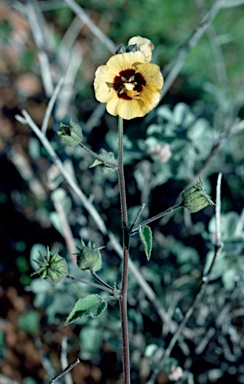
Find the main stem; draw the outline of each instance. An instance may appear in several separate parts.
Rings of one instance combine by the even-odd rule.
[[[129,236],[128,229],[127,208],[126,199],[125,184],[123,164],[123,120],[120,116],[118,119],[119,149],[118,152],[118,170],[119,188],[121,209],[122,221],[123,260],[122,277],[122,285],[120,299],[120,306],[121,320],[122,332],[123,354],[123,362],[124,384],[130,384],[130,367],[129,344],[128,332],[127,309],[127,298],[128,276],[129,249]]]

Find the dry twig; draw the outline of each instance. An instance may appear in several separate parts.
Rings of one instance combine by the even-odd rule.
[[[107,47],[108,50],[114,54],[116,49],[116,47],[114,43],[98,28],[88,16],[84,10],[73,0],[64,0],[68,5],[74,12],[83,22],[91,31],[103,44],[103,45]]]
[[[162,97],[164,97],[170,88],[176,78],[180,72],[189,54],[191,48],[195,46],[203,34],[207,29],[219,11],[223,7],[227,0],[218,0],[213,6],[209,12],[203,17],[201,21],[197,27],[193,32],[189,38],[186,43],[185,43],[178,49],[176,53],[165,67],[163,73],[166,77],[165,83],[162,92]]]
[[[177,330],[173,336],[166,350],[163,358],[161,364],[165,363],[165,360],[169,358],[171,353],[183,330],[192,314],[194,310],[200,302],[205,291],[207,285],[210,279],[211,273],[215,265],[216,261],[223,249],[223,244],[221,240],[220,223],[221,199],[221,180],[222,176],[221,172],[218,176],[216,191],[216,234],[215,251],[214,256],[208,271],[202,278],[202,281],[194,300],[189,308],[186,313]]]

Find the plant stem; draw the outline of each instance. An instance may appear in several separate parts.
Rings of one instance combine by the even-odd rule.
[[[81,361],[78,357],[76,360],[69,365],[59,374],[52,379],[49,384],[52,384],[66,374],[72,370],[75,366],[81,362]]]
[[[139,225],[135,227],[130,230],[130,233],[133,234],[138,231],[140,226],[142,226],[141,227],[150,223],[156,220],[160,219],[166,215],[167,215],[182,207],[184,207],[180,204],[178,205],[176,205],[169,208],[167,210],[160,213],[144,221]]]
[[[99,155],[90,149],[82,143],[79,143],[79,146],[82,148],[93,157],[100,161],[106,166],[116,169],[118,168],[117,164],[108,160],[107,160],[100,155]]]
[[[130,234],[133,229],[138,219],[142,212],[145,207],[145,204],[143,203],[140,208],[139,211],[138,211],[136,216],[134,220],[129,229],[129,233],[130,231]]]
[[[75,281],[92,286],[92,287],[109,292],[109,293],[113,294],[113,289],[106,287],[107,286],[97,284],[89,281],[74,277],[74,276],[67,274],[66,278],[67,278],[71,280]]]
[[[104,286],[112,290],[113,290],[113,288],[99,277],[93,270],[90,270],[91,273],[94,278]]]
[[[120,116],[118,119],[119,149],[118,152],[118,172],[119,186],[120,200],[122,220],[122,229],[123,251],[122,285],[120,299],[121,324],[122,330],[123,356],[123,362],[124,384],[130,384],[130,367],[129,344],[128,332],[127,309],[127,299],[128,277],[129,251],[129,234],[127,228],[128,224],[125,185],[124,173],[123,164],[123,120]]]
[[[171,353],[183,330],[192,314],[194,310],[201,301],[203,295],[210,280],[210,276],[213,269],[216,263],[216,261],[221,253],[224,245],[221,240],[220,223],[221,199],[220,201],[221,186],[221,182],[222,174],[220,173],[218,177],[217,185],[216,190],[216,239],[214,256],[212,260],[209,268],[207,272],[203,275],[202,280],[195,297],[192,303],[185,314],[183,319],[179,325],[170,342],[165,352],[163,357],[160,362],[163,365],[166,360],[170,357]]]

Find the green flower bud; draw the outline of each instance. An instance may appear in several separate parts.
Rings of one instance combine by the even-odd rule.
[[[209,205],[214,205],[213,201],[211,200],[210,196],[207,195],[205,189],[203,188],[203,184],[201,180],[199,180],[199,182],[195,185],[183,191],[182,196],[182,205],[189,210],[190,213],[194,213],[199,211]]]
[[[100,250],[104,247],[96,248],[95,244],[92,245],[90,241],[87,247],[83,241],[81,242],[82,246],[83,247],[79,248],[77,247],[79,251],[77,255],[77,264],[80,269],[86,271],[91,271],[96,272],[100,270],[102,266],[102,259],[101,257]]]
[[[61,131],[58,131],[58,134],[63,142],[64,143],[72,147],[76,146],[77,145],[83,140],[83,136],[81,127],[76,123],[73,122],[71,118],[69,126],[61,123],[60,125]]]
[[[35,261],[39,264],[40,268],[35,272],[30,275],[32,276],[38,274],[42,277],[41,278],[46,280],[52,283],[57,283],[62,280],[67,276],[68,270],[66,262],[64,258],[59,255],[57,250],[53,255],[50,254],[49,249],[48,247],[47,249],[47,254],[48,255],[44,256],[39,251],[40,259],[41,260]]]

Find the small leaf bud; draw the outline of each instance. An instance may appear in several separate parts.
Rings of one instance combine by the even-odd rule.
[[[40,260],[36,260],[37,264],[39,264],[40,268],[35,272],[30,275],[32,276],[38,274],[42,277],[41,278],[46,280],[52,283],[57,283],[62,280],[67,276],[68,270],[66,262],[64,258],[59,255],[57,250],[52,256],[50,253],[49,248],[47,248],[47,255],[43,256],[41,252],[39,252],[40,258]]]
[[[83,140],[83,136],[81,127],[76,123],[73,122],[71,118],[69,126],[61,123],[60,125],[61,131],[58,131],[58,134],[63,142],[63,143],[73,147],[79,144]]]
[[[91,244],[91,242],[88,243],[87,247],[83,241],[81,242],[82,246],[83,247],[79,248],[77,247],[79,251],[77,255],[77,264],[80,269],[86,271],[91,271],[96,272],[100,270],[102,266],[102,260],[101,256],[100,251],[103,247],[98,248],[97,249],[95,244]]]
[[[203,184],[201,180],[199,180],[197,184],[183,191],[182,196],[182,205],[189,210],[190,213],[195,213],[206,207],[210,205],[214,205],[214,203],[211,199],[206,193],[205,189],[203,188]]]

